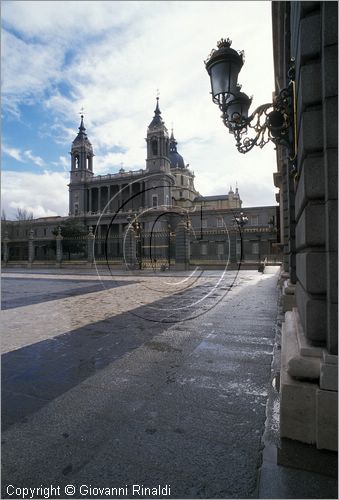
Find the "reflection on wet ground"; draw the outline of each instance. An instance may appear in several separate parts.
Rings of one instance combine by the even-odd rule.
[[[101,321],[92,321],[87,325],[68,332],[3,354],[1,370],[2,376],[2,430],[19,421],[24,421],[26,417],[114,361],[148,341],[161,330],[165,330],[177,321],[184,320],[193,315],[202,314],[216,305],[234,285],[234,275],[229,275],[229,287],[224,280],[222,287],[215,288],[215,282],[206,280],[201,284],[147,305],[119,314],[115,314]],[[76,296],[84,295],[84,314],[86,309],[85,302],[89,293],[129,285],[133,287],[134,281],[130,280],[95,281],[62,279],[35,278],[23,277],[17,280],[13,277],[6,280],[3,289],[4,299],[3,308],[8,309]],[[46,327],[48,330],[49,320],[46,316]],[[27,325],[27,328],[34,329],[34,325]]]

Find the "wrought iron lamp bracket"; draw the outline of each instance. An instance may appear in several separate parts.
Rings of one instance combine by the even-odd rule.
[[[270,141],[277,146],[281,145],[287,147],[290,161],[295,161],[297,154],[296,113],[295,72],[295,60],[291,59],[287,77],[289,82],[286,88],[282,89],[274,98],[273,102],[264,104],[256,108],[252,114],[248,117],[248,111],[252,101],[246,94],[240,91],[241,87],[238,83],[238,75],[244,62],[243,54],[231,49],[231,39],[221,39],[217,44],[218,49],[213,51],[205,62],[206,69],[210,77],[213,103],[217,104],[222,113],[222,119],[224,124],[235,137],[236,147],[240,153],[247,153],[255,146],[262,148]]]
[[[257,107],[253,113],[248,118],[238,115],[232,116],[230,120],[228,113],[228,109],[232,101],[233,96],[229,95],[228,98],[224,98],[217,102],[222,113],[222,119],[224,124],[235,137],[236,145],[239,152],[244,154],[252,150],[254,146],[258,146],[262,149],[270,140],[276,145],[282,145],[288,148],[291,156],[293,152],[294,141],[294,137],[291,139],[290,129],[294,122],[293,113],[294,89],[294,82],[291,81],[288,87],[282,90],[274,99],[272,103],[266,103]]]

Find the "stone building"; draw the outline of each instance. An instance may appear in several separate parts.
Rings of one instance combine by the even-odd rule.
[[[78,133],[71,146],[71,164],[69,190],[69,217],[51,217],[32,220],[27,224],[7,222],[5,245],[11,250],[5,252],[8,260],[24,260],[28,256],[27,237],[31,238],[35,253],[29,259],[40,261],[54,255],[55,246],[47,242],[56,235],[56,228],[71,219],[82,225],[91,236],[92,227],[96,242],[95,255],[97,259],[103,258],[118,259],[123,257],[123,239],[127,228],[133,223],[139,238],[141,238],[139,253],[146,253],[152,244],[148,240],[152,237],[157,237],[156,253],[158,258],[168,259],[176,257],[170,239],[174,239],[176,229],[180,221],[190,226],[191,252],[192,259],[207,265],[215,265],[226,259],[230,250],[234,262],[241,258],[256,263],[262,259],[279,260],[277,241],[277,207],[259,207],[243,208],[238,188],[225,194],[213,196],[202,196],[194,186],[194,173],[178,151],[177,142],[172,131],[170,136],[162,118],[158,98],[154,115],[147,129],[146,141],[147,151],[145,168],[134,171],[126,171],[122,168],[116,174],[94,175],[94,149],[87,135],[82,115]],[[241,240],[235,220],[241,211],[249,223],[244,227]],[[105,242],[107,238],[112,239],[108,257]],[[244,253],[238,245],[243,245]]]
[[[146,168],[135,171],[125,171],[122,167],[117,174],[100,175],[95,176],[93,172],[93,148],[87,136],[82,115],[78,134],[72,144],[71,155],[71,169],[69,189],[69,215],[84,217],[101,214],[102,212],[131,211],[162,207],[183,207],[188,209],[201,206],[222,209],[232,209],[241,208],[241,202],[238,190],[234,193],[231,188],[228,195],[202,197],[196,190],[194,186],[194,172],[185,163],[183,157],[177,152],[177,142],[172,132],[170,136],[161,116],[159,105],[158,97],[153,119],[147,128],[147,149]]]
[[[282,335],[281,410],[281,437],[314,445],[317,449],[337,450],[337,359],[338,336],[337,315],[337,190],[338,180],[337,149],[338,145],[337,114],[337,29],[337,2],[272,2],[274,61],[276,93],[288,85],[287,73],[293,58],[295,66],[296,109],[295,122],[297,149],[295,158],[292,162],[283,148],[277,147],[277,171],[274,176],[275,184],[280,190],[279,199],[281,218],[281,241],[283,245],[283,265],[285,276],[283,303],[286,312]]]

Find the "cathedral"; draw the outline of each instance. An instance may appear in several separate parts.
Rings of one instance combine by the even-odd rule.
[[[228,259],[231,251],[233,261],[239,261],[244,258],[249,262],[256,262],[265,257],[277,259],[277,230],[280,221],[276,206],[243,208],[238,188],[234,192],[231,187],[227,194],[204,196],[197,191],[194,184],[195,177],[194,173],[178,151],[178,145],[172,129],[170,136],[162,117],[157,97],[153,118],[147,127],[146,142],[146,165],[138,170],[127,170],[120,168],[119,172],[95,176],[94,150],[87,134],[82,114],[78,132],[72,144],[69,190],[69,214],[65,217],[44,217],[24,223],[17,221],[6,221],[5,235],[2,256],[3,261],[24,261],[28,258],[37,263],[56,258],[55,237],[64,225],[73,221],[90,238],[95,237],[95,259],[123,259],[125,231],[135,230],[139,246],[137,251],[145,257],[157,237],[154,253],[169,260],[175,259],[175,234],[180,222],[189,230],[191,242],[189,252],[191,261],[213,265]],[[78,250],[83,247],[76,242],[71,246],[75,252],[67,252],[69,260],[88,259],[88,252]],[[241,235],[238,227],[240,218],[246,222]],[[70,234],[62,241],[65,247]],[[67,255],[63,251],[61,260],[67,259]],[[233,235],[230,240],[229,230]]]
[[[202,206],[206,208],[225,209],[240,209],[242,204],[237,187],[235,194],[231,189],[227,195],[203,197],[196,190],[194,184],[194,173],[184,161],[177,149],[177,142],[172,131],[170,136],[161,115],[158,97],[153,117],[147,129],[147,155],[145,168],[135,171],[125,171],[122,167],[118,173],[95,176],[93,170],[93,148],[87,136],[82,115],[78,134],[72,144],[71,155],[71,168],[69,190],[69,215],[83,219],[86,225],[92,224],[96,225],[100,215],[100,226],[105,225],[106,219],[113,213],[118,214],[116,222],[112,227],[112,232],[119,232],[119,225],[129,212],[142,212],[150,218],[155,211],[173,212],[183,210],[193,213]],[[168,223],[168,217],[163,217],[162,224]]]

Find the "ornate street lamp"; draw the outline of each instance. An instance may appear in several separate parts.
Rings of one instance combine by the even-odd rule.
[[[289,75],[290,81],[288,87],[282,90],[274,99],[272,103],[267,103],[260,106],[249,116],[249,108],[253,99],[240,91],[241,87],[238,83],[238,76],[244,61],[244,51],[238,52],[231,48],[232,41],[228,38],[220,40],[217,44],[218,49],[213,49],[205,63],[206,69],[210,77],[212,99],[222,112],[222,119],[224,124],[234,136],[236,141],[236,146],[239,152],[246,153],[256,146],[262,147],[270,141],[276,145],[280,144],[289,148],[290,154],[290,159],[294,159],[296,155],[295,110],[295,98],[294,67],[290,68]]]
[[[242,211],[238,216],[234,216],[234,220],[238,226],[240,226],[242,229],[248,222],[248,218],[246,215],[245,217]]]

